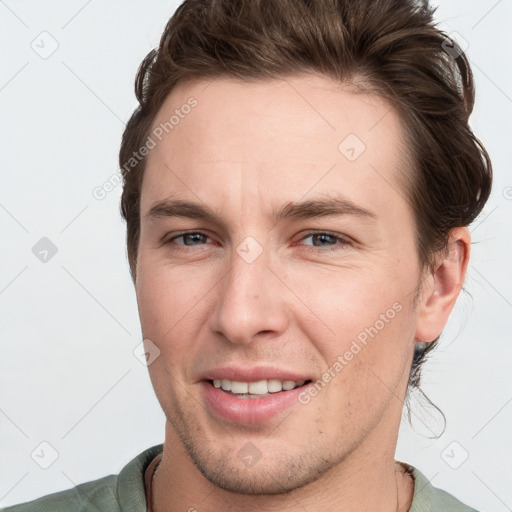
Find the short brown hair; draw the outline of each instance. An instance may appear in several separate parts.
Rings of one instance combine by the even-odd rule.
[[[467,226],[478,216],[490,195],[493,170],[488,154],[467,124],[474,102],[474,84],[469,62],[460,47],[434,25],[434,9],[425,1],[403,0],[184,0],[167,23],[158,48],[150,51],[141,64],[135,81],[135,91],[139,104],[127,124],[123,135],[119,158],[124,184],[120,211],[127,223],[127,249],[132,279],[136,281],[136,265],[140,226],[140,193],[146,158],[135,161],[132,167],[125,165],[145,142],[158,111],[173,88],[182,80],[227,77],[248,81],[282,78],[304,72],[315,72],[384,97],[396,108],[404,123],[412,167],[406,195],[415,217],[418,256],[422,268],[432,268],[434,255],[447,247],[449,231],[454,227]],[[415,351],[409,382],[410,387],[419,387],[421,364],[438,339]]]

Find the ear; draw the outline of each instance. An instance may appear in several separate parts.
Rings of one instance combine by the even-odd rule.
[[[417,308],[418,313],[415,337],[417,341],[431,342],[439,337],[447,322],[465,280],[470,254],[471,235],[468,229],[464,227],[451,229],[449,237],[449,244],[446,252],[439,255],[435,270],[429,273],[425,279]]]

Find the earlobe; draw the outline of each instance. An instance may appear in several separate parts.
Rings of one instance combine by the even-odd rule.
[[[425,286],[418,305],[418,317],[416,327],[415,340],[429,342],[434,340],[440,335],[446,324],[465,280],[470,254],[471,235],[468,229],[463,226],[452,230],[449,237],[449,242],[447,250],[444,254],[439,255],[439,259],[435,270],[428,276],[429,286]]]

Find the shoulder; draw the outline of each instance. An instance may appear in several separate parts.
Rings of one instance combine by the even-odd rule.
[[[124,466],[118,475],[110,475],[91,481],[80,484],[72,488],[44,496],[31,501],[0,509],[0,512],[124,512],[136,512],[146,509],[146,501],[144,477],[145,470],[151,462],[163,449],[163,444],[159,444],[145,450],[130,461]]]
[[[105,512],[117,512],[120,510],[117,504],[116,496],[117,480],[117,475],[110,475],[99,479],[80,484],[72,488],[44,496],[28,502],[23,503],[2,509],[3,512],[84,512],[101,510]]]
[[[413,499],[409,512],[479,512],[470,507],[449,493],[441,489],[434,487],[424,474],[414,467],[402,462],[403,465],[414,478],[415,484]]]

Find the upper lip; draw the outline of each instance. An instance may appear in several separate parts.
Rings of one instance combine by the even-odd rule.
[[[227,379],[232,381],[245,382],[257,382],[257,381],[274,379],[282,381],[288,380],[291,381],[305,381],[312,378],[308,375],[296,371],[266,366],[225,366],[207,370],[199,375],[199,380]]]

